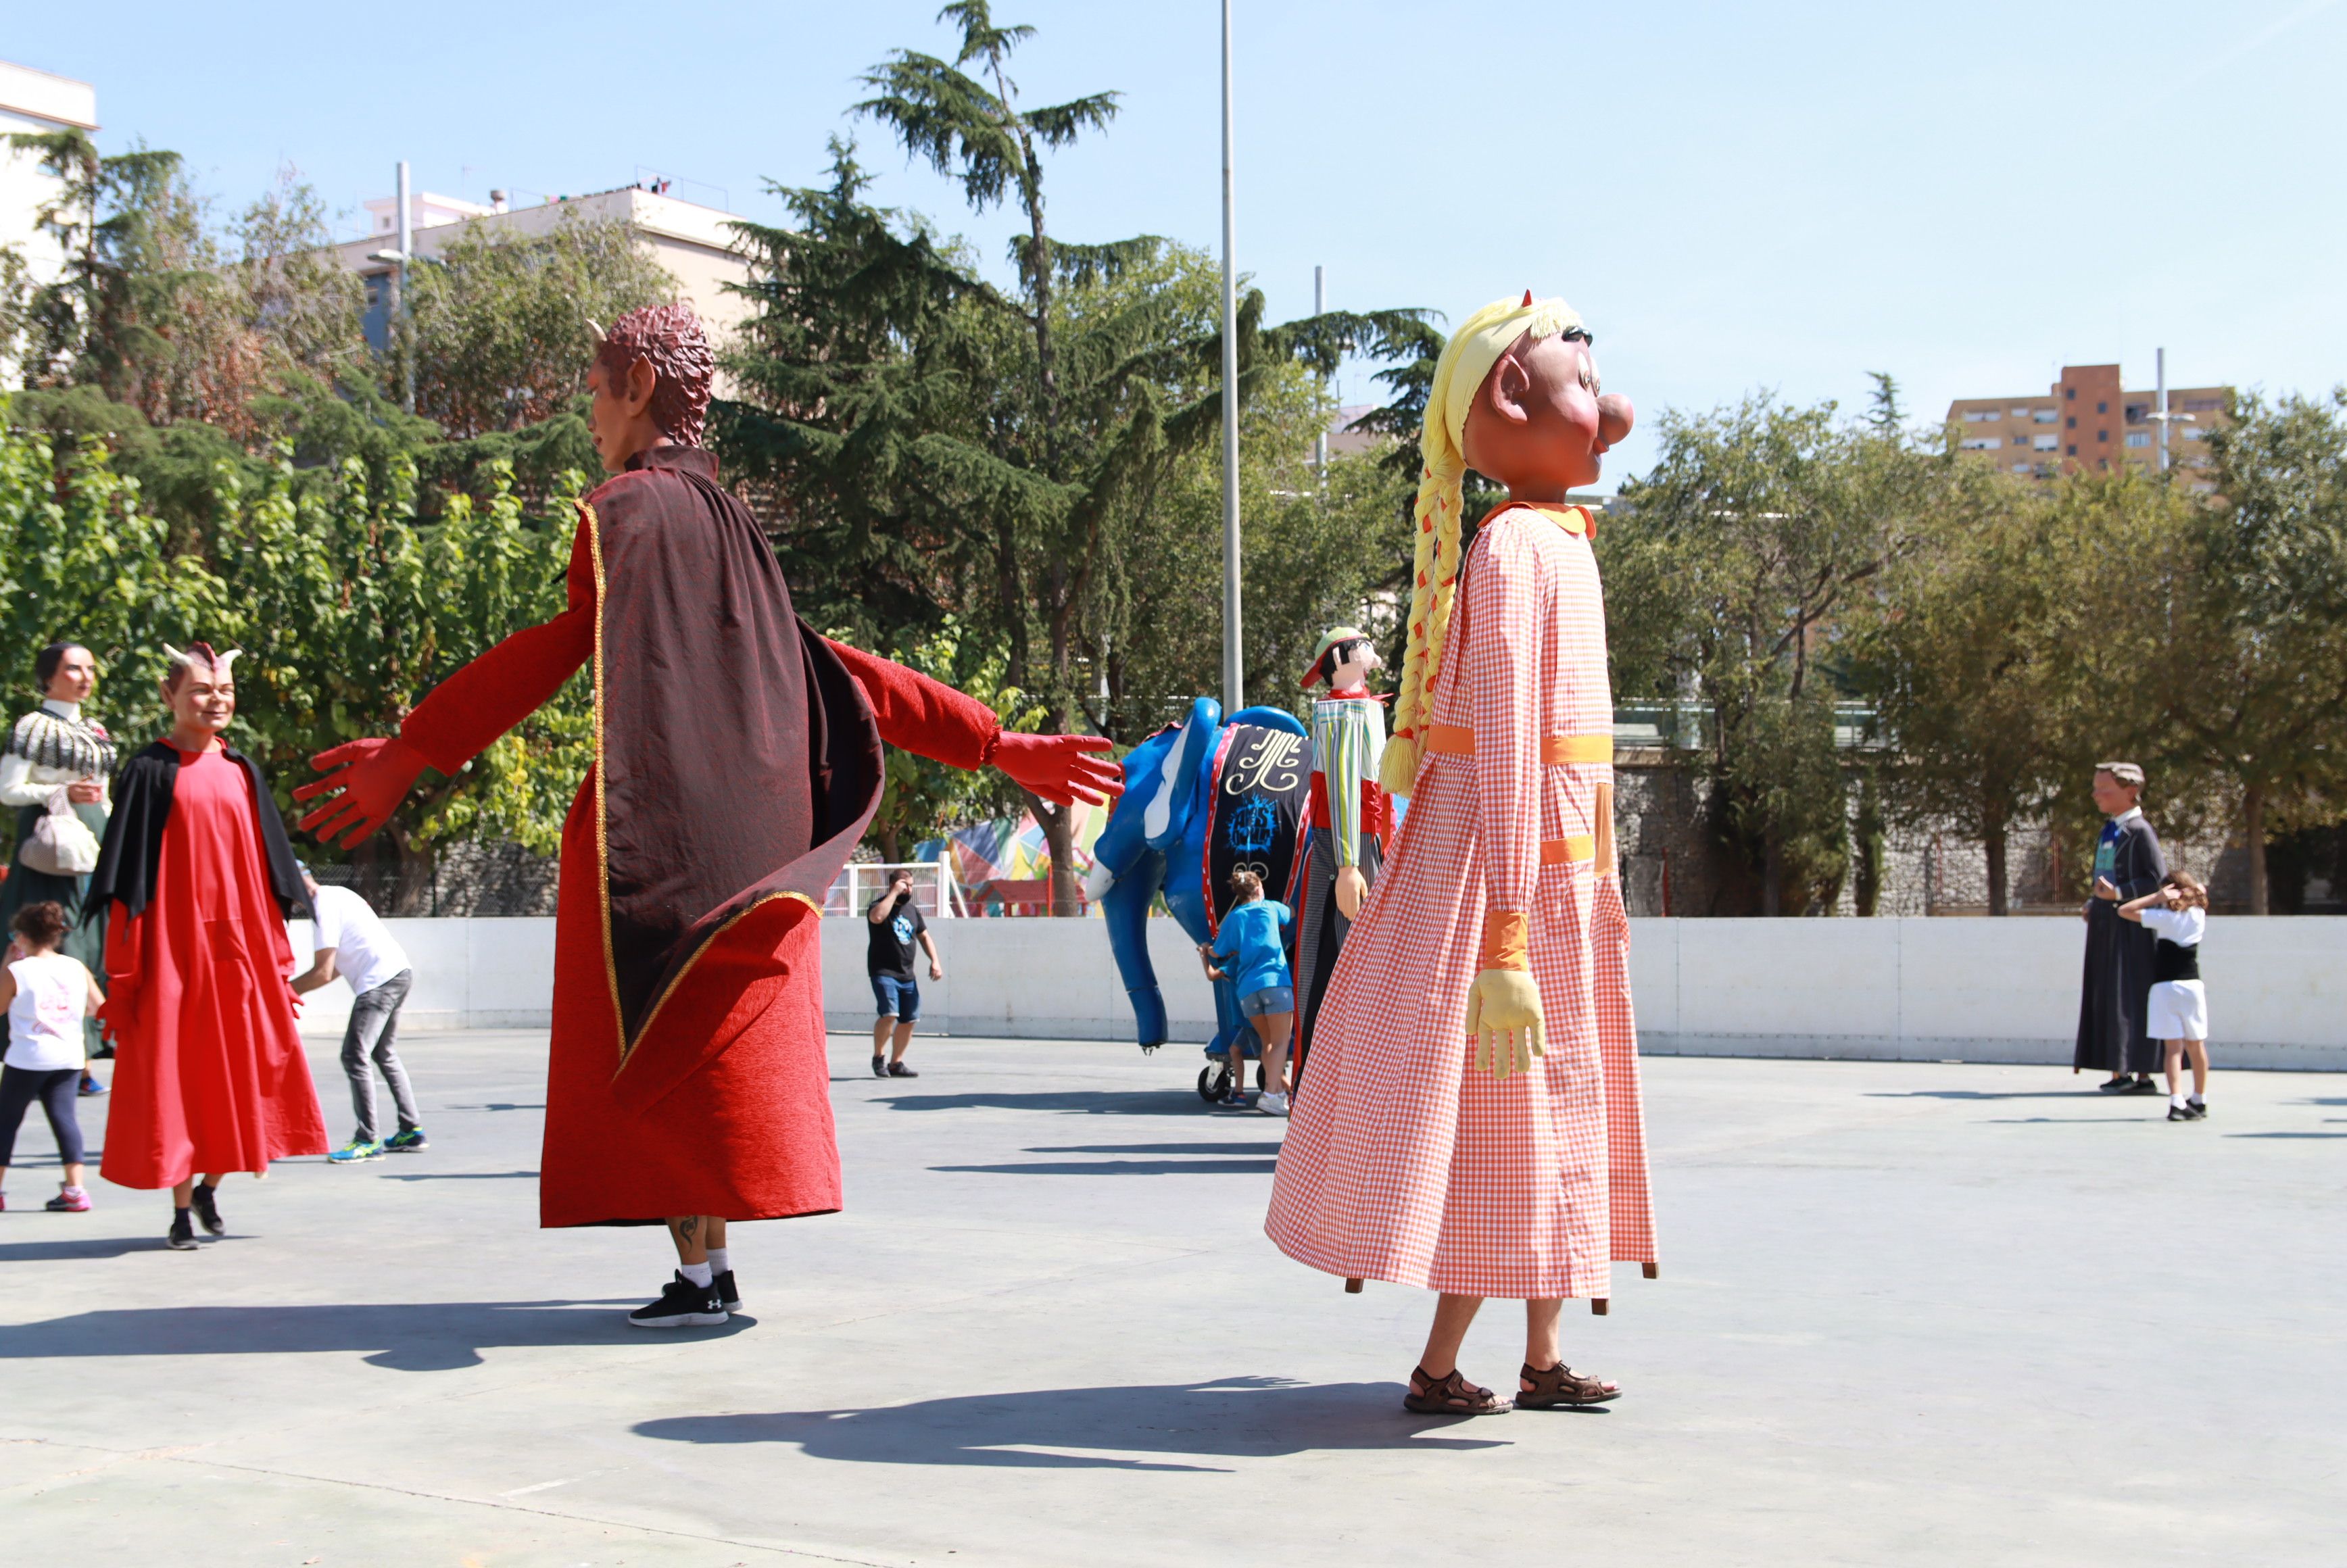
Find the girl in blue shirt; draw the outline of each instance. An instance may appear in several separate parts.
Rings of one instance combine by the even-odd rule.
[[[1261,1040],[1264,1089],[1255,1106],[1259,1112],[1277,1116],[1287,1115],[1286,1057],[1295,1006],[1292,973],[1286,957],[1286,935],[1293,923],[1292,911],[1282,902],[1266,899],[1260,879],[1253,871],[1234,871],[1229,884],[1236,900],[1222,919],[1214,944],[1199,948],[1210,979],[1232,979],[1242,1015],[1249,1018]],[[1231,1083],[1224,1103],[1243,1106],[1244,1058],[1235,1047]]]

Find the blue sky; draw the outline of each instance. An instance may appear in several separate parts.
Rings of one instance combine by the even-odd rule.
[[[1439,5],[1239,0],[1239,254],[1281,318],[1308,311],[1313,264],[1328,266],[1335,306],[1432,305],[1451,318],[1524,286],[1569,297],[1594,327],[1606,381],[1642,408],[1707,408],[1758,389],[1859,405],[1873,368],[1898,374],[1918,412],[1935,417],[1952,396],[2038,390],[2066,363],[2123,362],[2130,386],[2149,384],[2154,347],[2168,346],[2171,380],[2320,391],[2347,378],[2346,124],[2336,112],[2347,33],[2342,0],[2096,4],[1593,5],[1466,0]],[[490,187],[572,194],[665,171],[680,194],[769,220],[781,215],[764,182],[815,182],[829,132],[856,128],[885,201],[924,210],[999,257],[1007,220],[968,215],[957,188],[911,169],[878,128],[845,120],[859,72],[897,46],[947,49],[932,3],[527,6],[413,0],[395,7],[125,4],[16,10],[0,48],[11,60],[95,82],[109,150],[138,139],[179,150],[224,209],[242,203],[290,159],[340,209],[390,191],[392,163],[408,158],[423,188],[480,199]],[[1005,0],[997,17],[1037,25],[1016,76],[1036,102],[1112,87],[1125,94],[1116,126],[1050,169],[1052,226],[1076,240],[1150,232],[1219,245],[1218,10],[1213,5]],[[1651,441],[1634,436],[1608,482],[1653,460]]]

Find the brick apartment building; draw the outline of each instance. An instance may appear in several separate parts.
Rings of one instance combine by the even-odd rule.
[[[2041,478],[2076,469],[2106,471],[2120,462],[2157,470],[2159,457],[2159,395],[2155,391],[2124,391],[2119,364],[2065,366],[2047,394],[1956,399],[1949,406],[1947,421],[1960,429],[1960,446],[2016,474]],[[2168,388],[2169,466],[2178,470],[2197,470],[2205,466],[2207,436],[2225,423],[2230,387]],[[2197,487],[2208,488],[2206,480],[2189,479]]]

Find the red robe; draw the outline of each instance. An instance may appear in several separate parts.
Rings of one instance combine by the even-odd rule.
[[[275,806],[256,800],[249,772],[217,751],[179,756],[147,905],[134,918],[120,902],[111,904],[106,955],[108,1029],[119,1044],[100,1172],[109,1182],[141,1190],[172,1186],[193,1174],[265,1171],[272,1160],[326,1153],[327,1138],[287,982],[294,961],[265,859],[257,813]]]
[[[796,621],[762,539],[744,559],[738,503],[716,489],[705,453],[658,447],[586,498],[571,556],[565,613],[506,639],[437,687],[402,724],[402,737],[438,770],[450,774],[545,702],[590,659],[596,668],[598,762],[573,801],[563,833],[541,1194],[542,1225],[646,1223],[692,1214],[745,1220],[833,1212],[842,1206],[840,1171],[829,1101],[819,959],[821,888],[854,844],[873,802],[825,808],[820,788],[832,771],[856,773],[857,736],[878,738],[957,766],[978,767],[989,757],[1001,726],[986,706],[889,661],[810,636],[801,692]],[[725,708],[725,731],[755,729],[740,755],[765,774],[668,788],[647,745],[623,755],[606,741],[649,719],[628,704],[697,708]],[[704,862],[752,842],[800,874],[743,878],[719,904],[702,909],[684,885]],[[676,559],[714,562],[720,582],[668,584]],[[657,713],[690,742],[694,715]],[[810,769],[817,797],[807,823]]]

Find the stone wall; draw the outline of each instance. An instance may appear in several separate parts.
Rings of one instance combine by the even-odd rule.
[[[1758,897],[1749,872],[1734,863],[1715,840],[1706,818],[1709,783],[1686,753],[1657,748],[1624,748],[1616,757],[1616,835],[1623,859],[1625,901],[1634,917],[1713,917],[1751,914]],[[1989,905],[1985,846],[1949,825],[1889,830],[1876,915],[1885,917],[1986,915]],[[2061,886],[2063,867],[2091,853],[2092,844],[2061,842],[2045,823],[2016,827],[2008,843],[2008,896],[2014,914],[2069,914],[2075,902]],[[2215,910],[2229,914],[2247,907],[2247,856],[2239,846],[2208,838],[2177,837],[2165,842],[2169,860],[2209,882]],[[1857,913],[1854,876],[1845,878],[1833,914],[1853,917]],[[1853,786],[1849,804],[1854,841],[1858,804]],[[2322,882],[2320,895],[2330,897],[2330,883]],[[2277,896],[2277,911],[2290,906]]]

